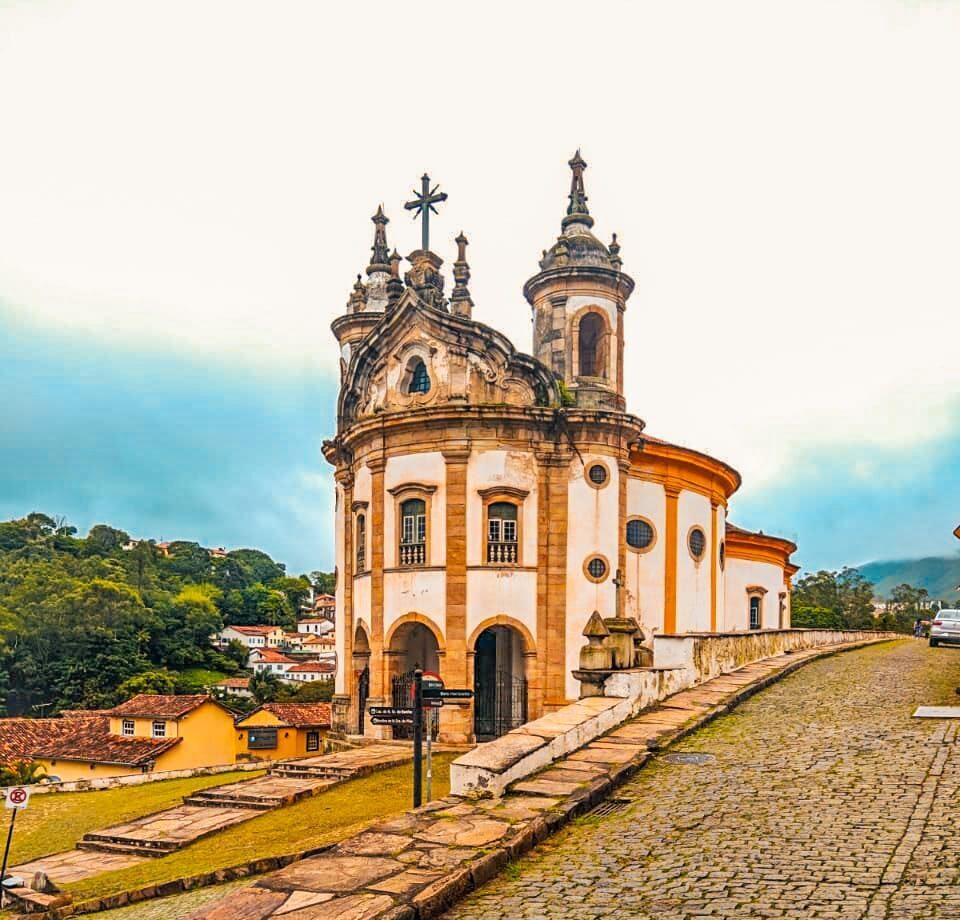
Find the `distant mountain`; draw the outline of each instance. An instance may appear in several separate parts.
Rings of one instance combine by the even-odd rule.
[[[874,594],[879,597],[888,597],[893,588],[902,583],[906,583],[918,588],[926,588],[931,598],[960,603],[960,593],[956,589],[960,582],[960,555],[871,562],[858,567],[862,575],[875,584]]]

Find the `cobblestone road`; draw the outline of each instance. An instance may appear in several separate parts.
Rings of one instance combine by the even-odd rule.
[[[960,755],[955,751],[956,722],[910,719],[917,704],[959,704],[953,689],[960,684],[960,649],[930,649],[925,642],[909,641],[839,655],[811,664],[685,740],[671,752],[705,752],[716,758],[703,766],[672,764],[660,756],[617,794],[633,801],[625,811],[603,818],[588,816],[575,822],[447,914],[447,920],[499,920],[503,918],[698,918],[910,918],[960,918]]]

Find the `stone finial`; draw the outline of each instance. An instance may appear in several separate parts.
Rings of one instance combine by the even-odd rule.
[[[580,649],[579,658],[580,671],[609,670],[612,663],[612,652],[606,645],[604,640],[608,637],[609,632],[599,612],[595,610],[589,619],[582,633],[588,640],[588,644]]]
[[[457,261],[453,264],[453,274],[455,282],[455,286],[451,294],[451,312],[457,315],[469,318],[472,314],[473,304],[468,288],[470,273],[469,266],[466,260],[466,247],[469,242],[461,230],[455,241],[458,247]]]
[[[347,304],[348,312],[353,313],[361,312],[365,309],[367,301],[367,293],[366,288],[361,279],[361,275],[357,274],[357,278]]]
[[[573,158],[568,162],[572,172],[571,188],[567,213],[562,222],[563,229],[576,222],[590,228],[594,222],[589,213],[583,178],[583,173],[587,166],[578,148]]]
[[[601,640],[609,635],[609,631],[598,611],[595,610],[587,622],[581,634],[588,639],[599,639]]]
[[[387,244],[385,228],[390,219],[384,215],[382,203],[371,219],[375,226],[375,234],[371,260],[366,270],[368,275],[378,272],[390,273],[390,261],[389,248]]]
[[[612,240],[608,248],[610,255],[610,260],[613,267],[618,271],[622,268],[622,260],[619,255],[620,250],[620,246],[617,240],[617,235],[615,232],[612,236]]]
[[[443,275],[439,272],[444,261],[432,251],[420,249],[415,251],[407,257],[412,266],[405,276],[407,286],[414,288],[423,302],[437,309],[446,310],[446,301],[443,294],[444,282]]]
[[[401,258],[395,248],[390,257],[390,275],[386,287],[388,303],[388,307],[393,306],[399,301],[403,294],[404,290],[404,283],[400,276],[399,270]]]

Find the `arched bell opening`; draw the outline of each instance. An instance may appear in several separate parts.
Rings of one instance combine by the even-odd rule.
[[[524,638],[518,630],[506,625],[496,625],[485,628],[476,638],[473,649],[474,695],[474,734],[477,741],[486,741],[498,737],[528,721],[528,687],[527,664],[529,657],[526,653]]]

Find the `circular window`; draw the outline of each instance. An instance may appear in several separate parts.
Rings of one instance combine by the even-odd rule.
[[[597,487],[605,485],[608,478],[608,472],[606,467],[600,463],[593,463],[588,470],[588,479],[590,483]]]
[[[725,542],[721,542],[719,549],[719,563],[721,571],[723,571],[725,567]]]
[[[626,542],[629,547],[636,550],[644,550],[648,549],[653,545],[655,538],[655,533],[652,524],[645,519],[640,517],[627,520],[626,531]]]
[[[691,555],[698,561],[703,557],[706,547],[706,538],[703,530],[698,527],[694,527],[690,532],[688,538],[688,544]]]
[[[608,572],[608,564],[606,560],[603,556],[595,555],[588,558],[584,566],[584,572],[587,578],[592,581],[598,583],[606,579]]]

